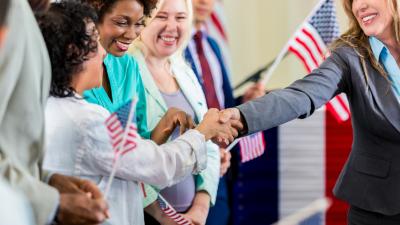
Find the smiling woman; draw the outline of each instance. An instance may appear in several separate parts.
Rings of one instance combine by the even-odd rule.
[[[97,9],[99,18],[98,28],[101,35],[100,41],[107,51],[115,56],[123,56],[132,42],[139,34],[144,27],[144,18],[150,16],[151,12],[155,7],[158,1],[156,0],[82,0],[88,3]]]
[[[316,69],[302,79],[296,81],[288,87],[270,92],[262,97],[222,112],[221,122],[224,122],[224,118],[239,119],[247,125],[247,130],[242,132],[250,134],[277,126],[294,119],[307,117],[339,93],[345,93],[348,97],[352,116],[353,138],[352,148],[348,159],[339,176],[333,191],[336,197],[349,203],[348,225],[369,225],[373,224],[396,225],[400,224],[400,156],[399,152],[400,140],[400,59],[399,10],[398,0],[343,0],[344,6],[350,22],[350,28],[335,43],[332,47],[331,55]]]
[[[136,120],[138,124],[139,133],[147,139],[150,135],[145,124],[146,118],[144,114],[139,112],[144,112],[146,108],[146,103],[144,99],[144,89],[137,63],[132,56],[125,54],[130,44],[138,35],[138,34],[144,26],[144,22],[145,17],[150,16],[151,12],[157,4],[157,0],[82,0],[82,2],[88,3],[97,10],[99,20],[96,25],[98,29],[100,42],[108,54],[104,60],[103,67],[105,68],[102,81],[102,86],[85,92],[84,96],[87,101],[100,105],[109,111],[113,112],[135,96],[139,99],[136,110]]]
[[[384,0],[380,1],[366,0],[344,0],[343,3],[344,9],[349,19],[349,28],[342,36],[331,48],[336,48],[343,45],[349,45],[356,49],[358,53],[362,56],[361,59],[363,63],[364,71],[367,71],[365,67],[365,60],[368,59],[372,65],[382,76],[387,77],[386,71],[374,56],[369,41],[369,36],[374,36],[392,46],[398,46],[400,39],[400,26],[396,0]],[[392,54],[396,54],[397,51],[393,51]]]
[[[151,21],[142,32],[140,38],[135,41],[130,51],[138,61],[146,91],[146,100],[149,106],[147,112],[148,120],[147,124],[149,128],[155,127],[161,117],[165,114],[167,109],[174,107],[184,111],[200,123],[207,109],[207,104],[201,87],[193,71],[183,59],[183,50],[186,46],[191,34],[193,11],[191,0],[164,0],[154,15]],[[210,205],[214,204],[218,187],[220,163],[218,146],[208,142],[207,169],[197,175],[187,177],[176,185],[161,190],[161,195],[180,213],[184,213],[184,216],[195,224],[205,224]],[[157,216],[152,209],[155,203],[146,208],[146,212],[150,213],[157,221],[149,217],[146,218],[146,225],[169,224],[165,218]],[[171,136],[171,141],[179,135],[179,130],[175,130]],[[152,199],[149,197],[145,199],[146,206]]]

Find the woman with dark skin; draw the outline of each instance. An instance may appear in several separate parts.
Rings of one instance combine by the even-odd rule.
[[[149,131],[146,124],[146,115],[139,112],[145,112],[146,104],[144,94],[144,89],[136,60],[131,56],[126,53],[130,44],[136,39],[145,25],[145,19],[149,17],[152,11],[156,6],[158,0],[81,0],[95,8],[98,14],[99,21],[96,25],[99,31],[101,45],[105,48],[107,55],[104,61],[104,70],[102,86],[85,92],[84,96],[87,101],[100,105],[112,112],[132,98],[135,94],[139,99],[136,110],[136,120],[138,124],[138,130],[142,137],[151,139],[160,144],[166,141],[173,129],[177,124],[181,124],[182,129],[189,128],[187,121],[191,119],[184,113],[178,110],[174,109],[169,110],[154,130]]]
[[[104,61],[105,71],[103,78],[102,87],[91,90],[84,93],[84,97],[90,102],[101,105],[112,112],[118,107],[123,104],[134,95],[138,96],[139,100],[136,112],[139,133],[145,138],[150,138],[158,144],[164,143],[173,131],[175,127],[179,124],[181,129],[181,133],[188,127],[189,123],[192,119],[185,113],[174,108],[169,109],[154,129],[150,132],[147,127],[145,92],[139,70],[136,60],[126,53],[133,40],[137,38],[141,31],[144,27],[146,18],[150,17],[151,12],[155,7],[158,1],[154,0],[113,0],[109,1],[103,0],[83,0],[96,8],[99,18],[97,25],[99,32],[101,45],[104,47],[108,54]],[[149,202],[154,202],[150,205],[145,204],[146,210],[152,213],[156,211],[158,215],[163,215],[154,201],[158,193],[146,188],[147,192],[146,195]],[[168,220],[168,217],[161,216],[161,221]]]

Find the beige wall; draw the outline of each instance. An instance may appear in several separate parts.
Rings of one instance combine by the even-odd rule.
[[[276,56],[286,43],[288,39],[313,8],[319,0],[224,0],[225,4],[232,57],[232,81],[234,85],[242,80],[262,66],[276,57]],[[295,80],[305,75],[305,71],[303,66],[293,55],[289,55],[279,66],[267,86],[268,89],[278,88],[286,86]],[[335,0],[336,2],[338,15],[341,31],[346,29],[347,22],[341,4],[341,0]],[[242,92],[243,88],[234,93],[238,94]]]

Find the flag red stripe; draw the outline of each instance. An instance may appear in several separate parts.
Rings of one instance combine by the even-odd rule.
[[[346,110],[348,114],[350,114],[350,110],[348,106],[344,101],[342,97],[339,95],[334,98],[337,98],[338,102],[342,105],[343,109],[344,109]]]
[[[312,34],[307,31],[307,30],[303,28],[302,31],[302,32],[310,38],[316,47],[321,56],[325,55],[324,54],[319,45]]]
[[[227,41],[227,36],[223,27],[219,19],[215,13],[213,12],[211,15],[211,19],[213,23],[221,35],[224,39],[225,40]]]
[[[295,49],[291,46],[289,47],[289,51],[290,51],[296,55],[303,63],[305,66],[308,73],[312,72],[311,71],[311,70],[305,59],[302,54],[301,54]]]
[[[319,64],[318,63],[314,55],[307,44],[298,37],[295,39],[296,41],[297,42],[304,47],[304,48],[308,53],[314,63],[317,68]]]

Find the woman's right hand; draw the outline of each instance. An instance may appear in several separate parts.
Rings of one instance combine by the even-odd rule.
[[[242,126],[239,124],[232,124],[238,121],[227,121],[224,123],[221,122],[219,116],[219,110],[215,109],[210,109],[205,115],[203,119],[200,124],[196,127],[196,131],[197,130],[204,135],[206,140],[210,140],[211,139],[219,143],[224,142],[227,144],[233,141],[238,135],[238,131],[235,127]]]

